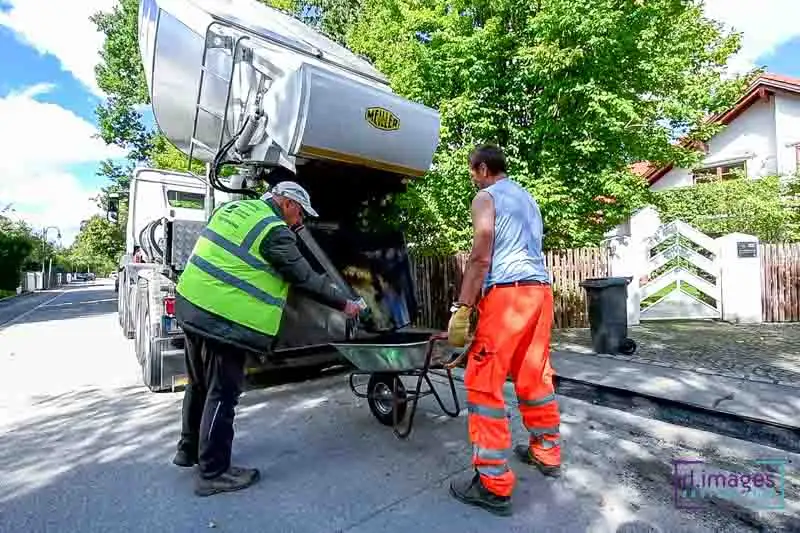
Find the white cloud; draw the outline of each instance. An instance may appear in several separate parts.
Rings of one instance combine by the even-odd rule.
[[[100,61],[99,52],[103,43],[103,36],[88,18],[98,11],[111,11],[117,0],[75,0],[66,3],[60,0],[0,0],[0,25],[11,29],[19,40],[35,49],[40,53],[52,55],[58,59],[63,70],[69,72],[95,94],[103,95],[95,82],[94,67]]]
[[[772,53],[783,44],[800,35],[800,2],[796,0],[763,0],[756,2],[752,0],[707,0],[705,12],[708,17],[724,23],[727,27],[743,34],[742,50],[728,62],[730,70],[737,73],[743,73],[761,64],[757,60]]]
[[[68,2],[70,9],[64,9],[65,4],[60,0],[0,0],[0,25],[10,28],[20,40],[33,47],[41,53],[55,56],[60,62],[64,70],[71,73],[95,94],[102,95],[94,79],[94,66],[98,63],[103,37],[88,18],[97,11],[111,11],[118,0],[80,0]],[[750,0],[706,0],[706,15],[744,33],[743,49],[730,63],[731,70],[742,72],[754,67],[757,60],[791,39],[800,35],[800,3],[796,0],[764,0],[757,2]]]
[[[122,158],[126,153],[114,146],[108,146],[96,136],[97,128],[72,112],[55,104],[41,102],[36,99],[54,88],[49,84],[39,84],[0,98],[0,143],[3,153],[13,155],[0,158],[0,206],[12,203],[17,215],[37,228],[53,225],[62,229],[63,244],[69,245],[78,233],[80,222],[98,211],[91,198],[99,192],[88,187],[66,169],[71,165],[99,162],[107,158]],[[55,231],[51,231],[50,236],[55,237]]]

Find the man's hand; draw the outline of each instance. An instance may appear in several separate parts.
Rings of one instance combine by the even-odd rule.
[[[350,300],[347,303],[345,308],[343,312],[350,318],[356,318],[360,314],[362,310],[362,306],[358,302]]]
[[[462,347],[466,345],[467,337],[469,333],[472,308],[467,306],[462,305],[453,311],[448,326],[448,341],[451,346],[458,347]]]

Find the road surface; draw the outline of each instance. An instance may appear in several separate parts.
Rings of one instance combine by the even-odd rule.
[[[245,491],[199,499],[192,494],[192,472],[170,465],[179,429],[181,393],[153,394],[143,388],[130,341],[123,338],[116,321],[113,284],[100,282],[16,300],[13,322],[0,327],[0,532],[194,532],[212,530],[228,532],[410,532],[590,532],[631,533],[635,532],[798,531],[797,456],[769,448],[561,397],[565,475],[550,481],[512,460],[519,479],[513,517],[503,519],[453,501],[446,490],[450,479],[470,473],[466,418],[444,419],[428,404],[421,408],[410,440],[400,441],[370,415],[365,401],[353,397],[346,384],[346,374],[327,374],[303,381],[253,385],[242,398],[236,419],[235,461],[262,469],[262,482]],[[703,455],[711,466],[735,472],[764,457],[787,459],[784,511],[758,511],[756,500],[719,500],[698,510],[676,509],[671,480],[673,459]],[[512,418],[516,440],[524,439],[517,414]]]

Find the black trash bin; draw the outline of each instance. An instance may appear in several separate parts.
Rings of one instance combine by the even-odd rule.
[[[617,354],[632,355],[636,350],[636,345],[634,341],[627,337],[628,332],[627,315],[627,286],[632,281],[632,277],[610,277],[606,278],[593,278],[582,281],[580,285],[586,290],[588,314],[593,348],[596,353],[605,354]]]

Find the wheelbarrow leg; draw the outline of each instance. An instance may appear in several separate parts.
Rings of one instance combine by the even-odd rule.
[[[443,412],[453,418],[458,417],[461,411],[454,379],[453,378],[451,369],[446,369],[450,390],[453,400],[454,410],[451,410],[446,407],[440,395],[434,385],[428,374],[424,376],[434,396]]]
[[[397,418],[397,408],[398,400],[396,396],[393,396],[393,410],[394,424],[393,431],[396,437],[402,439],[406,439],[411,433],[414,419],[417,408],[423,381],[427,376],[427,375],[424,371],[419,373],[419,375],[415,389],[411,394],[411,406],[406,426],[404,430],[399,429],[400,424]],[[400,379],[397,375],[394,379]],[[407,403],[410,400],[406,399]]]

